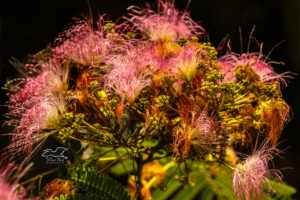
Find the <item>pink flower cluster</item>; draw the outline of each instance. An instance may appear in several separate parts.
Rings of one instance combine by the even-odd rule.
[[[116,45],[114,46],[111,41],[104,38],[103,27],[101,23],[103,21],[102,18],[99,22],[99,30],[94,30],[92,22],[90,20],[84,21],[78,21],[76,25],[73,26],[63,33],[57,40],[58,45],[53,49],[53,53],[57,58],[62,59],[73,61],[86,65],[97,63],[105,62],[105,57],[110,54],[114,47],[118,48]]]
[[[104,77],[104,87],[107,91],[112,90],[116,92],[124,100],[125,98],[129,100],[129,102],[133,102],[141,90],[147,86],[149,86],[151,82],[151,72],[148,67],[155,66],[155,61],[153,60],[153,56],[151,56],[151,46],[147,46],[139,47],[129,46],[126,54],[122,54],[111,58],[107,61],[112,67],[111,71],[106,75]]]
[[[161,40],[166,40],[175,41],[182,37],[190,38],[192,35],[197,33],[200,37],[206,35],[205,30],[199,25],[191,19],[186,11],[180,13],[176,8],[175,10],[174,4],[170,1],[160,1],[157,12],[153,11],[148,4],[148,6],[146,9],[142,9],[134,7],[130,10],[132,11],[130,20],[128,21],[132,22],[133,26],[150,37],[150,39],[154,41]]]
[[[253,153],[253,155],[248,157],[242,164],[238,164],[234,171],[233,178],[233,189],[235,194],[237,195],[238,199],[244,199],[249,200],[253,199],[258,200],[256,199],[261,199],[261,194],[263,189],[270,189],[269,180],[270,177],[281,180],[281,173],[276,170],[269,169],[268,164],[272,160],[274,155],[279,153],[275,147],[269,148],[265,146],[259,150]]]
[[[29,70],[34,70],[38,75],[34,77],[27,75],[22,82],[17,90],[12,93],[10,97],[8,118],[10,117],[8,124],[15,126],[15,130],[12,134],[13,138],[12,139],[13,143],[8,148],[10,152],[19,153],[26,149],[29,153],[33,144],[41,140],[39,133],[48,126],[51,120],[58,117],[60,113],[64,110],[66,104],[62,96],[63,91],[67,89],[68,75],[68,68],[63,68],[57,60],[52,60],[46,63],[39,63],[42,69],[36,70],[35,65],[28,65],[25,67]]]
[[[183,159],[187,157],[192,148],[217,141],[217,132],[222,123],[214,118],[222,108],[212,112],[208,109],[206,105],[218,106],[218,100],[210,97],[214,95],[218,97],[222,78],[218,78],[216,85],[205,76],[206,70],[212,69],[224,74],[224,82],[235,81],[234,70],[240,66],[246,66],[251,68],[263,83],[267,84],[279,81],[286,85],[285,78],[291,77],[286,73],[280,74],[276,73],[267,58],[260,53],[247,53],[239,55],[232,53],[227,54],[217,59],[217,51],[208,43],[197,42],[197,36],[201,38],[206,36],[205,30],[189,17],[189,13],[185,11],[181,12],[176,10],[172,1],[160,1],[156,12],[148,7],[144,9],[133,7],[127,22],[108,30],[102,15],[96,26],[89,20],[80,21],[60,35],[46,60],[33,59],[31,64],[24,65],[21,71],[24,76],[19,82],[15,90],[10,94],[8,124],[16,127],[12,134],[12,142],[8,149],[10,153],[17,154],[25,150],[31,154],[33,145],[38,144],[51,134],[51,130],[58,132],[59,128],[55,127],[61,116],[67,109],[68,99],[74,97],[80,101],[79,108],[87,98],[97,102],[100,108],[102,102],[89,89],[91,79],[97,82],[97,87],[102,87],[104,91],[96,91],[102,94],[114,94],[120,98],[119,107],[113,110],[119,119],[127,103],[133,104],[140,94],[142,90],[149,86],[156,95],[166,96],[159,93],[168,89],[172,90],[173,97],[180,99],[173,105],[167,105],[170,113],[175,110],[176,114],[164,122],[172,127],[173,147],[175,154]],[[260,199],[262,188],[269,185],[268,178],[273,177],[280,179],[280,172],[269,170],[268,163],[278,151],[274,148],[269,148],[265,145],[242,163],[237,165],[234,171],[233,178],[234,192],[239,199]],[[12,171],[18,169],[13,164],[9,164],[6,170],[0,170],[0,199],[19,199],[14,187],[8,184],[7,177],[12,175]],[[209,93],[210,98],[200,86],[205,82],[212,84],[210,90],[216,89],[215,93]],[[123,30],[129,31],[128,22],[132,23],[137,37],[123,34]],[[229,118],[235,113],[242,114],[242,109],[238,107],[230,111]],[[78,77],[71,77],[70,66],[78,72]],[[73,89],[69,90],[69,80],[77,79]],[[78,86],[84,82],[87,95]],[[181,126],[170,124],[178,118]],[[220,141],[225,139],[229,134],[223,137],[222,132]],[[166,81],[166,87],[158,88]],[[73,112],[71,105],[68,111]],[[249,121],[251,129],[254,126]],[[185,84],[189,86],[184,88]]]
[[[23,166],[24,163],[18,166],[16,163],[12,162],[6,163],[6,159],[1,159],[0,162],[0,200],[20,200],[25,199],[26,193],[25,189],[21,186],[17,186],[22,176],[28,171],[31,166],[31,165],[25,168]]]
[[[275,81],[279,81],[283,83],[286,87],[287,84],[285,79],[288,78],[293,78],[289,75],[290,73],[291,72],[286,72],[281,74],[277,74],[274,70],[274,68],[267,62],[267,58],[265,58],[259,53],[245,53],[241,55],[235,54],[236,53],[231,53],[225,55],[219,59],[219,61],[222,66],[220,70],[220,72],[224,74],[224,80],[225,82],[229,81],[233,81],[234,79],[233,70],[234,72],[235,67],[240,66],[245,66],[247,65],[252,68],[252,69],[260,78],[262,82],[267,83],[271,83]]]

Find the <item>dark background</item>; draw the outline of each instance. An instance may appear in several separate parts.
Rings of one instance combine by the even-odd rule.
[[[239,27],[241,27],[243,34],[243,52],[246,52],[249,35],[254,25],[256,25],[254,36],[259,42],[263,42],[263,53],[266,55],[279,41],[286,40],[283,44],[276,48],[270,56],[272,60],[285,62],[285,66],[277,66],[277,72],[290,71],[300,74],[300,0],[225,0],[212,0],[208,1],[200,0],[192,0],[190,7],[191,16],[195,21],[200,22],[210,35],[210,39],[213,45],[217,46],[222,39],[228,34],[232,43],[232,50],[238,53],[241,51],[240,46]],[[27,54],[33,54],[46,47],[49,43],[53,43],[55,37],[73,22],[72,18],[84,15],[88,15],[89,11],[88,0],[1,0],[0,5],[0,84],[1,88],[5,84],[6,80],[16,76],[16,70],[9,64],[9,60],[13,57],[21,61],[25,58]],[[300,119],[300,103],[299,76],[290,81],[288,88],[283,88],[283,94],[284,98],[291,107],[293,111],[293,117],[291,122],[287,125],[282,134],[279,149],[285,149],[285,153],[279,158],[275,159],[275,166],[283,172],[285,181],[289,184],[294,186],[300,191],[300,168],[300,139],[299,135]],[[126,15],[126,9],[131,5],[144,5],[146,1],[137,0],[89,0],[94,18],[106,12],[111,20],[115,20],[122,16]],[[4,105],[8,99],[5,90],[1,90],[0,97],[0,105]],[[184,9],[187,4],[187,0],[176,0],[175,3],[179,9]],[[0,148],[4,147],[8,142],[8,138],[0,137]],[[251,45],[251,51],[260,51],[254,41]],[[1,124],[4,119],[3,115],[6,111],[6,107],[0,107],[1,111]],[[5,127],[1,129],[1,133],[8,132]],[[300,199],[300,195],[298,194],[294,197]],[[155,6],[155,1],[147,1],[150,2]]]

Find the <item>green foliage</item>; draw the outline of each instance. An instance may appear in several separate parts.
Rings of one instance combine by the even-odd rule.
[[[284,200],[282,199],[288,200],[292,199],[291,196],[297,192],[295,188],[286,184],[283,182],[279,182],[274,180],[270,180],[271,192],[270,198],[276,200],[280,200],[278,199]]]
[[[127,192],[123,186],[118,183],[112,178],[108,176],[101,174],[97,173],[94,168],[90,167],[86,167],[82,165],[79,165],[75,167],[70,167],[68,170],[66,179],[67,179],[73,182],[77,190],[74,196],[70,195],[62,196],[54,198],[56,200],[65,200],[63,199],[71,200],[75,200],[85,199],[83,200],[92,199],[102,199],[129,200],[130,198]]]
[[[99,195],[89,194],[84,194],[86,195],[80,194],[76,194],[74,195],[61,195],[58,197],[53,198],[52,200],[96,200],[94,199],[101,200],[108,200],[110,199]]]
[[[168,183],[162,188],[156,188],[153,193],[153,200],[179,200],[183,199],[188,200],[194,200],[199,199],[208,200],[217,199],[234,200],[238,198],[234,196],[232,186],[232,178],[230,169],[223,167],[218,166],[219,169],[216,172],[205,164],[197,162],[194,162],[189,177],[189,184],[187,184],[179,178],[179,173],[172,177]],[[269,192],[267,187],[262,194],[262,198],[270,200],[276,200],[283,199],[290,200],[292,195],[296,193],[296,189],[283,183],[274,180],[270,180],[271,189]]]

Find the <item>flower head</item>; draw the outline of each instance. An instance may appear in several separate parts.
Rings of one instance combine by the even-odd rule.
[[[278,100],[260,101],[257,108],[254,113],[255,119],[254,124],[256,128],[262,130],[266,129],[267,131],[265,131],[268,135],[269,140],[272,141],[273,145],[275,145],[276,144],[279,137],[279,135],[289,118],[290,109],[288,105],[281,99]],[[266,128],[262,127],[267,127],[267,129]]]
[[[26,193],[24,188],[19,188],[18,190],[18,184],[22,176],[28,171],[31,166],[31,165],[28,166],[24,168],[23,164],[22,164],[18,166],[16,163],[12,162],[5,162],[5,159],[1,159],[0,162],[0,200],[20,200],[25,198]]]
[[[188,155],[191,148],[191,145],[196,146],[207,145],[206,148],[211,144],[217,140],[216,135],[214,132],[216,129],[215,123],[213,117],[209,116],[207,110],[196,107],[195,104],[191,104],[186,101],[182,99],[180,106],[180,112],[181,126],[177,128],[175,132],[172,146],[176,156],[181,156],[179,157],[184,158]]]
[[[111,90],[118,94],[123,100],[127,99],[129,102],[133,102],[140,92],[140,91],[151,83],[151,76],[150,78],[151,73],[148,67],[154,64],[152,57],[148,53],[147,47],[140,48],[131,46],[128,50],[128,52],[124,55],[113,57],[109,60],[109,64],[113,67],[110,72],[104,76],[104,82],[105,82],[104,86],[107,90]]]
[[[197,144],[205,141],[206,142],[212,142],[216,140],[216,136],[214,133],[215,127],[215,123],[212,117],[208,116],[207,112],[204,110],[199,113],[197,113],[197,116],[194,116],[191,124],[190,125],[192,129],[192,130],[189,135],[189,139],[193,141],[194,144]]]
[[[137,8],[132,8],[131,18],[130,17],[129,21],[134,24],[132,25],[150,37],[154,41],[160,40],[169,41],[177,41],[180,37],[184,37],[188,38],[192,36],[192,35],[196,33],[200,35],[204,35],[205,33],[204,29],[196,23],[189,17],[189,13],[185,11],[181,12],[177,10],[172,2],[168,1],[159,1],[158,10],[157,12],[152,10],[148,4],[148,8],[143,9]]]
[[[77,21],[77,24],[71,27],[60,36],[57,40],[58,45],[52,49],[55,57],[61,59],[68,60],[85,65],[93,65],[99,63],[105,63],[106,57],[114,51],[121,49],[122,45],[120,42],[115,42],[113,39],[115,38],[109,38],[105,36],[105,29],[103,24],[105,23],[103,17],[101,17],[98,24],[98,29],[95,30],[90,20]],[[119,38],[117,32],[115,37]]]
[[[62,66],[57,60],[53,59],[46,63],[44,62],[38,64],[42,68],[38,71],[34,72],[39,74],[36,76],[26,76],[22,81],[17,87],[17,88],[10,97],[10,109],[19,108],[29,108],[39,102],[43,97],[51,95],[55,95],[61,94],[61,92],[67,89],[67,85],[69,76],[69,70],[68,66]],[[25,67],[32,68],[28,70],[33,70],[35,66],[30,64]],[[32,72],[28,72],[29,74]]]
[[[9,147],[9,150],[16,153],[26,149],[29,153],[30,152],[32,144],[36,143],[40,138],[39,134],[43,129],[48,128],[59,115],[64,112],[66,104],[64,98],[64,92],[67,88],[68,78],[68,67],[60,65],[57,60],[51,60],[47,63],[39,63],[40,70],[35,72],[39,75],[34,77],[30,76],[25,77],[22,84],[11,94],[8,104],[9,111],[8,116],[11,119],[6,123],[16,127],[13,133],[11,133],[12,137],[12,143]]]
[[[236,67],[243,66],[248,66],[259,76],[260,80],[264,83],[271,83],[274,81],[280,81],[285,85],[287,85],[285,78],[292,78],[288,75],[288,72],[281,74],[277,74],[274,70],[274,69],[270,64],[270,62],[267,62],[261,54],[255,53],[245,53],[241,55],[237,55],[237,54],[232,53],[224,56],[219,59],[219,63],[220,62],[222,66],[220,70],[219,71],[224,74],[224,81],[232,81],[234,80],[234,76],[233,72]]]
[[[25,110],[19,111],[22,112],[20,121],[12,135],[13,136],[11,145],[9,146],[9,150],[17,153],[20,151],[25,150],[29,153],[31,150],[32,145],[37,143],[46,138],[48,135],[47,133],[41,134],[44,129],[48,128],[50,129],[54,127],[58,122],[62,113],[65,111],[66,104],[63,98],[52,96],[47,96],[42,99],[31,107]]]
[[[178,55],[173,58],[171,62],[173,66],[172,69],[173,73],[174,73],[178,76],[183,80],[189,81],[193,79],[196,74],[198,65],[201,59],[201,57],[199,53],[196,49],[189,46],[184,46],[182,50],[182,52],[178,53]]]
[[[268,148],[265,146],[257,151],[251,156],[250,156],[242,163],[237,165],[234,172],[233,177],[233,188],[235,195],[237,195],[238,199],[244,199],[248,200],[253,199],[260,199],[262,190],[267,186],[268,186],[269,182],[268,178],[272,177],[274,178],[281,179],[281,175],[279,171],[273,170],[268,169],[268,162],[273,159],[274,154],[278,153],[278,150],[274,148]]]

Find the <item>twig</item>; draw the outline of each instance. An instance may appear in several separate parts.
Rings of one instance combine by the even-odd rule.
[[[36,176],[25,181],[21,183],[18,184],[21,186],[27,184],[34,181],[38,179],[40,179],[44,176],[48,175],[57,171],[58,169],[59,168],[55,168],[48,171],[44,172],[43,173]]]

